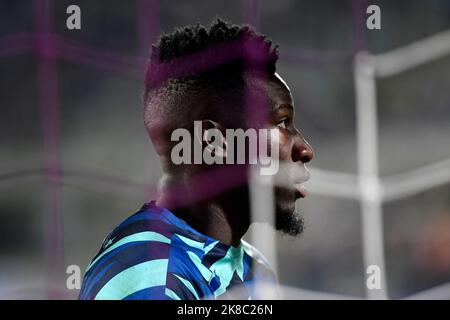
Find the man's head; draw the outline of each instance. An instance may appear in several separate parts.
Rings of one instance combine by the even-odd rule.
[[[312,149],[294,125],[294,104],[289,88],[276,72],[275,65],[278,58],[277,47],[268,39],[247,26],[230,25],[218,19],[208,29],[199,25],[178,30],[171,34],[162,35],[157,45],[153,48],[146,80],[146,88],[144,98],[144,116],[145,124],[157,152],[160,156],[165,173],[173,177],[177,177],[179,183],[184,183],[187,179],[196,175],[226,166],[226,164],[209,165],[188,163],[174,164],[172,152],[177,143],[172,135],[175,130],[182,128],[190,132],[193,138],[191,146],[195,150],[195,143],[199,141],[202,150],[212,150],[213,156],[217,156],[218,148],[210,148],[213,141],[204,138],[205,130],[214,129],[223,134],[224,141],[228,129],[274,129],[278,132],[280,171],[294,173],[285,175],[289,179],[299,171],[305,172],[303,164],[310,161],[313,155]],[[304,195],[300,189],[293,186],[297,181],[292,181],[291,186],[275,187],[276,217],[276,228],[293,235],[300,233],[302,229],[301,219],[294,212],[296,199]],[[236,214],[247,214],[243,221],[248,218],[249,195],[246,180],[241,184],[219,193],[216,198],[234,202]],[[230,156],[230,144],[224,143],[220,156],[225,158]],[[194,120],[203,124],[198,133]],[[235,144],[232,146],[235,158],[239,157]],[[244,147],[247,152],[250,148],[250,138]],[[214,181],[219,189],[224,181]],[[249,161],[249,154],[245,154],[245,159]],[[194,158],[194,154],[190,154],[189,158]]]

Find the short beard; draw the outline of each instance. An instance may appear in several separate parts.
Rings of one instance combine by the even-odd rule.
[[[290,236],[295,237],[301,234],[304,230],[304,220],[301,215],[297,210],[292,213],[287,214],[285,213],[281,213],[276,215],[276,229],[286,235]]]

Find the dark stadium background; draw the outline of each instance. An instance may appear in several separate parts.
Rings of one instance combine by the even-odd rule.
[[[139,209],[144,200],[149,198],[161,172],[155,153],[146,135],[141,117],[142,76],[149,45],[160,31],[171,31],[176,27],[199,22],[208,24],[216,15],[236,23],[251,22],[280,45],[281,57],[277,70],[287,81],[295,97],[297,125],[314,147],[316,156],[311,167],[352,174],[357,173],[355,118],[355,96],[352,61],[355,52],[361,50],[382,53],[446,30],[450,29],[450,4],[449,0],[347,1],[325,0],[231,1],[155,1],[57,0],[49,11],[53,32],[66,41],[67,53],[56,62],[55,81],[57,112],[49,115],[40,103],[40,88],[52,84],[39,81],[39,58],[32,46],[13,50],[4,46],[6,39],[12,35],[30,36],[46,18],[35,16],[34,0],[0,1],[0,298],[75,298],[79,292],[65,289],[65,267],[78,264],[83,271],[108,231],[123,219]],[[450,158],[450,55],[378,82],[380,175],[398,174]],[[294,287],[348,296],[364,297],[365,290],[360,206],[358,200],[347,200],[313,193],[301,206],[305,213],[307,225],[304,235],[298,241],[280,236],[277,242],[280,282]],[[390,298],[401,298],[450,281],[450,188],[449,184],[403,199],[383,204],[384,236],[388,290]],[[367,3],[380,5],[382,12],[382,30],[365,30],[361,10]],[[78,4],[82,11],[82,30],[69,31],[66,27],[66,6]],[[58,159],[60,173],[54,178],[46,169],[48,151]],[[122,61],[118,65],[100,63],[107,60]],[[51,208],[55,196],[58,208]],[[57,219],[48,212],[61,213]]]

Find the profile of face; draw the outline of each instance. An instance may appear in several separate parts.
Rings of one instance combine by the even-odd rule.
[[[252,88],[262,96],[266,96],[268,112],[269,128],[278,128],[279,139],[278,143],[279,147],[278,157],[280,162],[280,166],[275,180],[276,184],[274,192],[274,196],[276,212],[275,221],[275,228],[287,234],[294,236],[300,234],[303,230],[303,220],[299,212],[295,212],[295,204],[298,199],[306,197],[306,191],[303,185],[309,178],[309,173],[305,166],[305,164],[311,161],[314,154],[311,146],[296,127],[294,121],[295,111],[293,99],[289,88],[283,79],[277,73],[274,76],[261,78],[255,77],[248,79]]]
[[[251,217],[258,222],[275,222],[274,228],[292,236],[300,234],[303,230],[303,219],[295,209],[297,200],[307,195],[303,185],[309,178],[309,172],[304,165],[313,159],[313,150],[294,124],[294,103],[289,87],[278,74],[269,75],[262,73],[253,72],[244,74],[245,88],[243,103],[226,104],[227,109],[211,119],[206,113],[203,119],[194,120],[194,134],[192,138],[188,130],[181,129],[187,136],[180,142],[171,139],[168,155],[161,157],[163,166],[172,176],[173,183],[184,185],[186,192],[168,192],[171,200],[166,202],[171,206],[174,199],[184,200],[196,193],[201,197],[203,189],[220,188],[223,184],[211,175],[209,170],[214,171],[217,167],[230,165],[241,166],[248,172],[250,149],[254,151],[257,144],[259,158],[261,149],[260,141],[265,141],[267,158],[276,158],[276,168],[273,172],[275,217],[272,221],[265,221],[258,217]],[[245,183],[217,194],[201,203],[219,202],[229,207],[231,212],[235,212],[237,224],[244,230],[249,227],[251,206],[249,184]],[[262,138],[258,135],[258,141],[252,145],[249,138],[241,149],[236,143],[228,143],[228,131],[246,131],[250,130],[259,134],[264,131],[268,134]],[[181,154],[190,160],[197,150],[200,158],[206,159],[205,154],[222,160],[209,164],[204,161],[199,165],[189,161],[180,165],[172,156]],[[190,178],[198,174],[209,177],[211,181],[203,184],[197,188],[190,184]],[[246,160],[241,164],[230,161],[244,151]],[[198,148],[193,147],[193,152],[178,152],[178,146],[186,146],[188,151],[194,143]],[[207,135],[213,131],[217,134],[210,140]],[[153,142],[158,140],[153,136]]]
[[[282,78],[277,74],[269,77],[261,74],[247,74],[245,77],[248,93],[246,109],[242,114],[250,124],[255,118],[254,125],[246,128],[268,129],[277,131],[278,148],[277,157],[279,161],[279,167],[273,180],[275,184],[274,188],[275,214],[275,228],[284,233],[294,236],[300,234],[303,230],[303,220],[299,212],[295,212],[295,204],[298,199],[307,196],[303,184],[309,177],[309,172],[304,165],[313,159],[313,149],[294,124],[294,115],[295,110],[292,96],[289,88]],[[233,203],[247,204],[242,206],[238,209],[242,211],[249,205],[249,185],[233,194]],[[272,144],[268,141],[267,147],[271,154]],[[250,107],[248,103],[253,103],[256,107]]]

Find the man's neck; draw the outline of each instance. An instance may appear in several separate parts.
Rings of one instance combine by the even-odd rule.
[[[186,221],[186,223],[199,232],[219,241],[219,242],[236,247],[240,245],[241,239],[247,230],[249,225],[248,218],[248,210],[242,212],[242,208],[238,207],[239,202],[233,201],[232,195],[222,195],[214,199],[210,199],[199,201],[191,201],[187,178],[164,175],[160,182],[159,193],[157,204],[170,210],[180,218]]]

